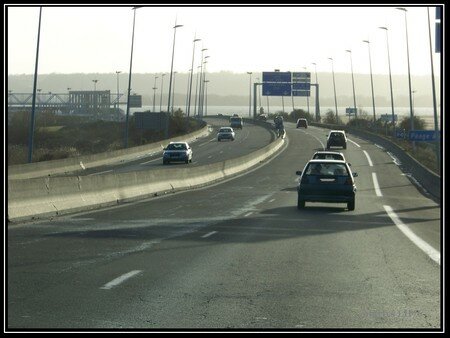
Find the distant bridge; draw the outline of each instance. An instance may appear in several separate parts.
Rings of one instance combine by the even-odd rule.
[[[110,91],[70,91],[67,93],[54,93],[50,92],[46,93],[38,92],[36,95],[36,107],[43,108],[60,108],[63,110],[81,110],[109,108],[112,106],[116,107],[119,104],[126,102],[120,102],[120,100],[125,94],[118,93],[111,95]],[[8,92],[8,107],[12,107],[16,108],[23,107],[32,107],[33,93],[20,93]]]

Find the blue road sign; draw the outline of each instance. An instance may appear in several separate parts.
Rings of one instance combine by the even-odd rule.
[[[262,88],[263,86],[262,95],[265,96],[291,96],[291,84],[289,83],[263,83]]]
[[[304,82],[300,82],[296,83],[293,83],[292,86],[292,90],[294,91],[298,90],[305,91],[310,91],[310,83]]]
[[[399,129],[397,129],[395,130],[396,134],[396,138],[406,139],[407,138],[407,134],[405,130]]]
[[[357,109],[353,108],[346,108],[346,115],[348,116],[352,115],[356,115],[357,113]]]
[[[308,97],[310,96],[310,92],[309,90],[305,91],[307,90],[293,90],[292,92],[292,96],[299,96],[306,97],[304,96]]]
[[[283,82],[290,83],[291,81],[291,72],[263,72],[262,76],[263,80],[263,82]]]
[[[437,141],[440,137],[440,132],[437,132],[433,130],[412,130],[414,131],[409,131],[409,140],[412,141]]]
[[[292,82],[310,82],[311,74],[310,72],[293,72],[292,75]]]

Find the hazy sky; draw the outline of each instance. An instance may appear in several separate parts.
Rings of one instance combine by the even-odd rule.
[[[405,13],[392,7],[378,5],[338,6],[331,7],[322,5],[312,7],[288,5],[265,5],[246,7],[228,7],[216,5],[180,6],[163,4],[159,6],[149,5],[136,10],[135,34],[132,73],[170,73],[175,20],[184,27],[176,28],[174,71],[186,72],[191,68],[194,36],[202,40],[196,43],[194,70],[200,65],[200,50],[207,47],[204,56],[208,56],[207,72],[230,71],[235,72],[290,71],[313,71],[316,62],[318,72],[331,72],[331,62],[328,58],[333,57],[335,72],[351,72],[350,54],[354,73],[369,73],[369,45],[362,40],[370,40],[373,73],[388,74],[386,31],[377,28],[384,25],[389,28],[388,35],[392,74],[407,74],[407,58],[405,20]],[[60,73],[113,73],[118,70],[128,74],[130,64],[131,40],[133,21],[133,11],[129,5],[95,6],[63,5],[52,7],[43,7],[42,14],[38,70],[39,74]],[[5,4],[7,36],[5,48],[7,56],[7,74],[34,74],[39,12],[39,7]],[[411,75],[431,74],[427,7],[406,6]],[[430,18],[435,72],[440,72],[440,54],[434,54],[435,8],[430,6]]]

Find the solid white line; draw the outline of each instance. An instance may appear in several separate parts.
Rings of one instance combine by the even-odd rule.
[[[161,157],[162,158],[157,158],[152,160],[148,160],[150,161],[139,163],[142,165],[152,162],[157,161],[159,161],[163,158]]]
[[[349,139],[347,140],[354,144],[358,147],[362,147],[360,145],[353,141]]]
[[[101,287],[100,289],[110,289],[122,283],[126,280],[142,272],[141,270],[134,270],[132,271],[127,273],[115,279]]]
[[[274,199],[272,199],[267,202],[270,203],[276,200]]]
[[[244,217],[247,217],[251,215],[252,214],[254,213],[252,212],[250,212],[246,214],[245,213]]]
[[[423,251],[434,261],[440,265],[440,252],[435,249],[415,234],[403,223],[390,206],[384,205],[384,208],[388,215],[399,229],[417,246]]]
[[[94,173],[87,175],[88,176],[96,175],[105,173],[114,171],[112,170],[108,170],[106,171]]]
[[[377,178],[376,173],[372,173],[372,177],[375,190],[376,194],[378,197],[382,197],[383,196],[380,189]]]
[[[216,233],[217,233],[217,231],[213,231],[209,233],[202,236],[201,235],[202,238],[206,238]]]
[[[368,161],[370,167],[371,166],[372,168],[373,164],[369,155],[367,152],[368,151],[363,150],[363,152],[365,155]]]
[[[214,138],[206,142],[199,145],[199,147],[200,147],[209,143],[216,140],[216,138]]]

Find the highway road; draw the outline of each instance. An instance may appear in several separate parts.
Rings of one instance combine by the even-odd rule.
[[[295,330],[334,329],[413,329],[440,330],[442,326],[442,269],[440,260],[441,207],[419,190],[399,168],[394,159],[380,147],[351,136],[346,150],[342,150],[354,171],[358,171],[356,209],[348,212],[345,204],[306,203],[305,210],[297,210],[296,170],[301,170],[314,152],[324,148],[326,130],[318,128],[298,129],[287,123],[286,145],[276,157],[243,175],[209,187],[140,201],[106,209],[75,214],[36,223],[12,225],[7,228],[7,254],[6,325],[9,330],[50,329],[224,329],[290,329]]]
[[[228,118],[209,118],[207,117],[203,119],[210,127],[210,132],[208,136],[199,138],[193,142],[188,142],[193,150],[193,159],[192,163],[188,164],[177,162],[172,163],[164,168],[170,169],[188,165],[193,166],[203,165],[218,162],[248,154],[254,151],[262,148],[269,144],[274,138],[274,133],[263,127],[249,123],[245,123],[243,129],[235,129],[236,137],[234,141],[217,141],[217,133],[220,127],[230,125]],[[150,170],[163,167],[162,161],[162,148],[161,152],[138,158],[133,161],[115,163],[107,166],[101,166],[78,171],[76,175],[94,175],[110,173],[116,173],[145,170]]]

